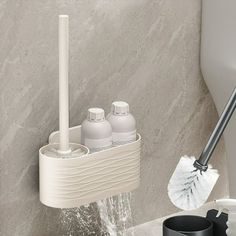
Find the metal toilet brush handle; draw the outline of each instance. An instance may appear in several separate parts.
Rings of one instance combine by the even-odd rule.
[[[206,171],[208,167],[208,163],[215,148],[227,125],[236,107],[236,88],[234,88],[234,90],[220,117],[220,118],[208,141],[200,156],[198,160],[195,161],[194,166],[198,169],[202,171]]]

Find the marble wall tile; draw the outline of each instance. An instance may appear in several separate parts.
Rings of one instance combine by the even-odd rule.
[[[196,0],[82,0],[30,0],[0,0],[0,155],[0,236],[44,236],[63,235],[63,229],[60,225],[60,211],[41,206],[38,199],[38,149],[46,143],[50,132],[58,129],[58,62],[57,39],[57,14],[70,14],[70,126],[78,124],[85,118],[87,108],[94,106],[102,106],[108,113],[112,100],[126,100],[130,104],[131,110],[137,119],[138,129],[143,138],[143,147],[141,169],[142,173],[141,186],[135,193],[133,206],[135,223],[139,224],[176,211],[167,197],[166,187],[171,174],[182,154],[199,154],[217,120],[217,114],[212,100],[201,75],[199,67],[201,0]],[[224,163],[225,156],[223,142],[215,152],[214,164],[220,171],[221,177],[210,199],[227,195],[226,169]]]

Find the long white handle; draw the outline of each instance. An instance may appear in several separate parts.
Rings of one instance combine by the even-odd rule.
[[[68,27],[69,19],[68,15],[59,15],[59,119],[60,141],[60,148],[59,152],[65,153],[70,151],[69,144],[69,102],[68,81],[68,63],[69,57],[68,59],[69,43],[69,31]]]

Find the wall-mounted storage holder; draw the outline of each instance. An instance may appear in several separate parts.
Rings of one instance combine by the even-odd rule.
[[[56,208],[72,208],[106,198],[117,194],[134,190],[139,186],[140,180],[140,161],[141,137],[138,133],[136,142],[134,142],[93,153],[74,158],[60,158],[50,157],[44,154],[44,147],[39,150],[40,180],[40,201],[45,205]],[[69,137],[71,142],[79,144],[81,141],[81,126],[77,126],[69,129]],[[55,131],[49,137],[49,144],[56,145],[59,141],[59,132]]]

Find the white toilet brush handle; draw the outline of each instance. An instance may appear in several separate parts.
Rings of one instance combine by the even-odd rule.
[[[68,52],[69,48],[68,46],[69,42],[68,25],[69,18],[68,15],[59,15],[59,39],[58,37],[59,43],[59,119],[60,141],[60,148],[59,152],[65,153],[70,151],[69,144],[69,108],[68,75]]]
[[[221,115],[219,120],[206,145],[201,154],[199,159],[196,161],[195,166],[200,169],[204,170],[204,167],[207,168],[207,165],[214,150],[227,125],[236,107],[236,88],[235,88],[230,98]]]

